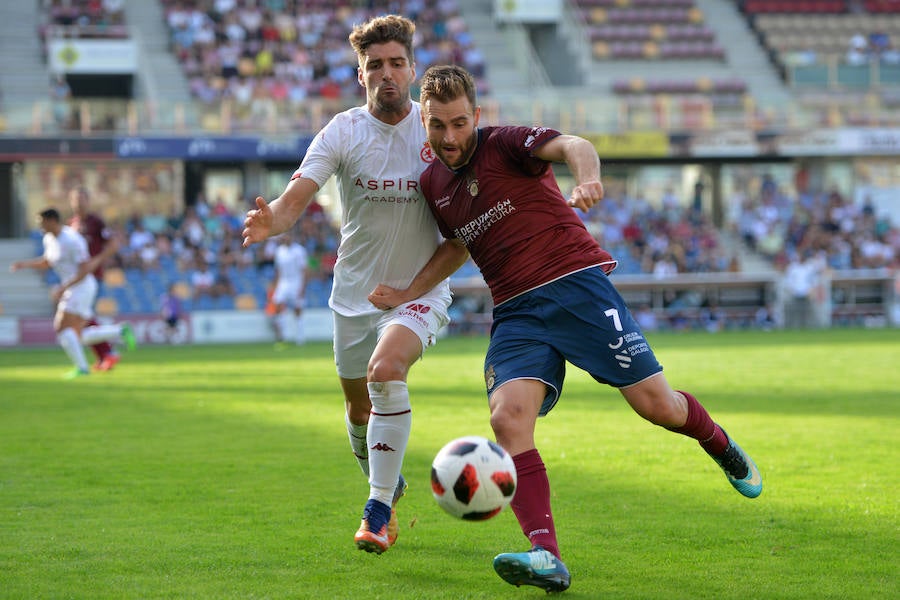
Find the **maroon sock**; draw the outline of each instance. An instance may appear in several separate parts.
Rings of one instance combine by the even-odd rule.
[[[694,396],[687,392],[678,390],[687,400],[688,410],[687,422],[682,426],[677,428],[671,428],[672,431],[697,439],[703,449],[709,454],[715,456],[722,454],[728,446],[728,439],[724,432],[711,418],[707,411],[697,400]]]
[[[108,342],[104,341],[99,343],[92,346],[92,349],[99,359],[102,360],[107,356],[112,353],[112,345]]]
[[[522,530],[533,546],[539,546],[560,558],[554,523],[550,505],[550,488],[545,466],[537,449],[531,449],[513,457],[517,472],[517,489],[510,506],[517,518]]]

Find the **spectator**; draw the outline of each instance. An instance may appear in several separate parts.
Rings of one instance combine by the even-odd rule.
[[[195,301],[204,295],[212,298],[214,288],[216,281],[215,274],[211,271],[209,266],[206,262],[201,260],[196,266],[196,268],[190,277],[191,284],[193,292],[193,298]]]
[[[785,327],[804,329],[814,326],[815,322],[813,298],[814,290],[820,282],[819,278],[824,268],[823,262],[810,251],[801,256],[796,256],[791,259],[784,274],[783,283],[785,290]]]
[[[171,283],[167,290],[160,299],[160,315],[166,326],[165,336],[167,343],[174,343],[178,332],[179,324],[182,318],[182,309],[180,300],[177,294],[177,289],[175,283]]]

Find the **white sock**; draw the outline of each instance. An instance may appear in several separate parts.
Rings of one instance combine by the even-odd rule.
[[[57,340],[74,365],[82,371],[88,371],[88,365],[81,342],[75,330],[71,328],[67,328],[57,334]]]
[[[289,310],[286,309],[278,315],[278,321],[279,337],[281,341],[285,341],[290,338],[291,328],[291,320],[292,316]]]
[[[407,385],[405,381],[368,382],[369,397],[372,403],[372,410],[367,435],[367,442],[369,451],[370,485],[370,499],[374,499],[390,506],[399,477],[411,428],[411,408]]]
[[[83,329],[81,336],[83,343],[90,346],[102,342],[120,341],[121,337],[122,325],[117,324],[102,325],[90,326]]]
[[[357,425],[350,422],[349,415],[345,414],[345,421],[351,448],[364,475],[369,476],[369,468],[367,444],[366,440],[368,424]]]

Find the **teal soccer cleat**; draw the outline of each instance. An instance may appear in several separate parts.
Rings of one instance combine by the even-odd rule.
[[[730,443],[722,455],[712,457],[725,473],[729,481],[736,490],[748,498],[756,498],[762,493],[762,480],[761,475],[754,462],[726,432]]]
[[[535,547],[527,552],[498,554],[493,561],[493,566],[498,575],[507,582],[515,586],[528,585],[536,586],[548,592],[562,592],[570,586],[570,575],[565,565],[556,556],[540,547]]]

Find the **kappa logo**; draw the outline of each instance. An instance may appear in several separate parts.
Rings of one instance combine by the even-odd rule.
[[[524,143],[524,148],[530,148],[534,143],[538,137],[547,131],[547,127],[536,127],[532,128]]]
[[[404,309],[422,314],[427,314],[430,310],[430,306],[423,304],[415,303],[405,305]]]
[[[397,451],[387,444],[382,442],[378,442],[369,448],[374,451]]]

